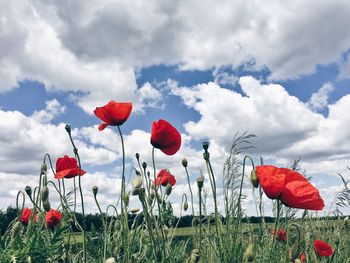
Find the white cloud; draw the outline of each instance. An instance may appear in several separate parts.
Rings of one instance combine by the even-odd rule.
[[[51,122],[54,118],[65,112],[66,108],[59,103],[60,102],[55,99],[52,100],[44,102],[46,103],[46,108],[42,110],[38,111],[34,111],[34,112],[31,117],[37,121],[43,123],[47,123]]]
[[[335,90],[334,86],[330,83],[325,83],[317,92],[312,94],[311,97],[307,103],[310,108],[314,110],[321,110],[325,108],[328,104],[328,99],[331,92]]]

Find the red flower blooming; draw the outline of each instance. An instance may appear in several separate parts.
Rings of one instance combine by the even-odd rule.
[[[334,251],[333,250],[331,246],[327,243],[321,240],[315,240],[314,243],[314,247],[315,251],[318,256],[328,257],[332,255]]]
[[[20,220],[24,225],[28,225],[31,215],[32,217],[32,214],[34,219],[34,222],[38,221],[37,220],[37,215],[34,215],[33,214],[33,213],[32,209],[28,208],[24,208],[22,212]]]
[[[94,111],[95,115],[103,121],[103,123],[99,125],[98,129],[101,131],[105,129],[108,125],[114,126],[118,126],[123,124],[128,118],[131,112],[132,108],[132,103],[130,102],[125,102],[119,103],[113,100],[110,100],[107,105],[101,107],[97,107]]]
[[[286,241],[287,239],[287,234],[286,230],[280,229],[277,232],[277,233],[275,237],[276,240],[280,242]],[[274,235],[274,230],[271,231],[272,235]]]
[[[46,223],[47,227],[51,229],[58,225],[59,224],[62,217],[62,215],[59,211],[52,209],[50,209],[50,211],[46,213]]]
[[[66,155],[62,158],[58,158],[56,162],[56,173],[55,178],[58,179],[67,178],[71,178],[80,175],[80,176],[86,173],[84,170],[79,170],[79,167],[75,158],[71,158]]]
[[[153,122],[152,126],[151,139],[151,143],[154,147],[159,149],[163,152],[168,155],[173,155],[180,149],[181,143],[181,136],[180,134],[171,124],[164,120],[161,119],[157,121],[159,122]]]
[[[166,169],[162,169],[158,174],[156,180],[155,179],[155,184],[156,188],[160,183],[160,185],[165,186],[168,184],[172,185],[173,187],[176,183],[176,180],[174,176],[167,170]]]
[[[279,168],[270,165],[256,166],[256,172],[259,182],[267,196],[271,199],[280,199],[287,207],[314,210],[322,210],[324,207],[324,200],[320,197],[319,192],[309,181],[296,171],[285,168]]]

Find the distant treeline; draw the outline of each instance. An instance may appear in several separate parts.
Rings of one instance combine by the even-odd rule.
[[[19,211],[15,208],[9,207],[4,211],[0,210],[0,233],[4,234],[8,227],[15,218],[19,216]],[[86,231],[90,231],[93,229],[99,232],[102,228],[102,220],[100,214],[87,214],[85,218]],[[193,215],[187,215],[180,218],[174,216],[172,219],[168,220],[168,227],[175,227],[177,224],[177,227],[192,227],[192,221],[195,225],[197,220],[193,220]],[[143,222],[144,218],[142,212],[137,214],[129,214],[128,217],[129,227],[131,228],[137,226]],[[243,223],[253,223],[253,224],[261,222],[262,218],[253,216],[241,218]],[[345,218],[347,216],[330,216],[328,217],[320,217],[307,220],[337,220]],[[273,217],[265,216],[263,220],[267,223],[275,223],[275,218]],[[203,222],[206,223],[210,220],[214,222],[214,216],[209,216],[207,217],[203,216]],[[76,217],[79,223],[82,225],[82,214],[76,212]],[[72,230],[78,232],[77,226],[72,225]],[[226,217],[221,217],[222,222],[224,225],[226,221]],[[109,216],[108,221],[117,219],[117,218]],[[284,218],[279,219],[283,222]]]

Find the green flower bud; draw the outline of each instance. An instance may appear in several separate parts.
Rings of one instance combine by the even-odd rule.
[[[146,169],[147,168],[147,164],[148,163],[144,162],[142,164],[143,169]]]
[[[256,174],[256,171],[254,170],[253,169],[250,175],[250,178],[251,182],[255,189],[256,188],[259,186],[259,182],[258,178]]]
[[[30,186],[26,186],[25,188],[25,192],[27,193],[30,198],[32,194],[32,188]]]
[[[50,202],[47,200],[43,202],[42,205],[45,211],[48,212],[50,211],[51,205],[50,207]]]
[[[187,201],[186,200],[183,206],[184,211],[187,211],[188,207],[189,206]]]
[[[172,185],[171,184],[167,184],[165,190],[165,194],[169,196],[171,194],[172,190]]]
[[[49,190],[47,186],[45,186],[42,188],[41,195],[41,200],[44,202],[48,200],[49,194]]]
[[[66,124],[65,129],[69,135],[71,132],[71,126],[68,124]]]
[[[93,194],[96,198],[97,192],[98,194],[98,189],[100,189],[96,186],[93,186],[92,189]]]
[[[204,142],[203,141],[202,146],[205,152],[207,152],[207,151],[209,147],[209,142]]]
[[[183,168],[184,166],[186,168],[188,164],[188,162],[186,158],[183,158],[182,161]]]
[[[140,157],[139,153],[136,153],[135,156],[138,161]]]

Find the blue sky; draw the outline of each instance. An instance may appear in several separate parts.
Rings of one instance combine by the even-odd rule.
[[[290,166],[294,159],[301,157],[301,166],[313,177],[312,183],[316,185],[326,200],[327,209],[342,185],[336,173],[341,173],[350,180],[346,167],[350,165],[350,131],[346,128],[350,120],[346,113],[350,111],[350,64],[348,60],[350,37],[342,25],[349,23],[350,4],[345,1],[310,3],[301,1],[261,3],[257,1],[250,5],[242,1],[188,1],[170,2],[152,1],[146,6],[142,0],[133,5],[127,2],[112,1],[98,5],[91,0],[80,3],[33,1],[5,1],[0,4],[0,111],[3,121],[0,134],[1,157],[0,162],[0,209],[14,204],[16,193],[27,185],[35,185],[37,171],[43,155],[49,152],[54,160],[64,154],[71,154],[71,149],[63,127],[67,123],[71,124],[88,174],[84,177],[85,183],[84,190],[89,196],[91,187],[96,183],[101,189],[101,203],[105,205],[117,198],[121,156],[120,143],[115,129],[98,132],[99,119],[92,114],[94,108],[106,104],[110,99],[133,102],[133,113],[122,129],[126,137],[129,171],[134,162],[133,157],[136,151],[150,164],[149,134],[152,121],[162,118],[168,120],[182,133],[183,145],[179,153],[171,157],[157,153],[159,168],[170,168],[179,180],[172,196],[176,209],[186,184],[185,175],[180,163],[183,157],[188,158],[193,171],[193,180],[203,166],[201,155],[201,142],[209,139],[215,170],[220,181],[222,165],[234,134],[247,131],[257,136],[251,143],[257,148],[249,153],[257,162],[261,154],[269,163],[281,166]],[[87,200],[90,211],[96,211],[91,196]],[[112,184],[117,188],[107,189]]]

